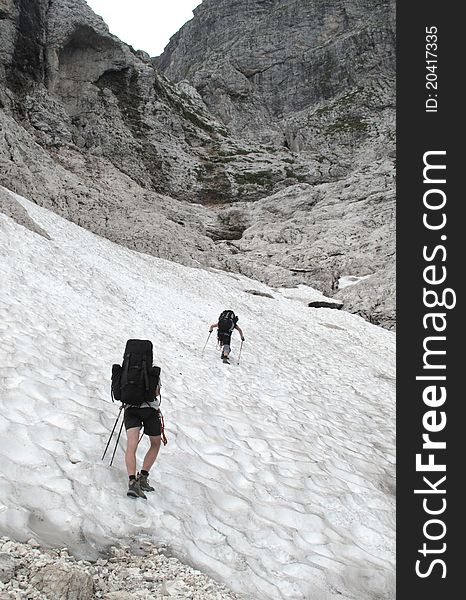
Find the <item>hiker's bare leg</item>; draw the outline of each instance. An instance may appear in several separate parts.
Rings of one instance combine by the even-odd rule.
[[[128,476],[136,475],[136,453],[139,440],[140,428],[138,427],[134,427],[126,430],[127,438],[127,445],[125,455],[125,460]]]
[[[161,435],[157,436],[149,436],[150,442],[150,447],[145,456],[143,463],[142,470],[149,472],[155,461],[159,452],[161,444]]]

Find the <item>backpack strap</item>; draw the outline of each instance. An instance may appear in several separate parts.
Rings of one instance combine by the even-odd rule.
[[[145,390],[148,391],[149,389],[149,381],[148,377],[146,360],[147,359],[143,358],[142,365],[142,369],[143,373],[142,375],[144,379],[145,386]]]
[[[131,353],[128,353],[124,358],[124,367],[123,372],[121,378],[121,387],[123,387],[127,384],[128,378],[128,372]]]

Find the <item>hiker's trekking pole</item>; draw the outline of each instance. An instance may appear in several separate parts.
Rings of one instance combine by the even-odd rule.
[[[209,340],[211,335],[212,331],[209,331],[209,334],[202,350],[201,355],[202,356]]]
[[[119,440],[121,435],[121,433],[124,423],[124,419],[123,419],[121,424],[118,436],[116,442],[111,461],[109,466],[112,466],[114,457],[117,449]]]
[[[101,460],[104,460],[104,458],[111,440],[113,436],[115,429],[121,414],[121,411],[123,407],[123,405],[121,405],[118,415],[109,438],[103,454]]]
[[[238,357],[237,364],[239,364],[242,350],[243,344],[243,339],[241,342],[240,349]]]

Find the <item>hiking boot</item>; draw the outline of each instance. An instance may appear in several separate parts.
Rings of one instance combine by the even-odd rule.
[[[138,479],[140,487],[141,490],[145,492],[150,492],[155,491],[155,488],[150,485],[148,481],[148,476],[143,474],[138,474]]]
[[[129,482],[128,492],[127,490],[127,496],[135,498],[141,497],[139,498],[147,499],[146,495],[144,493],[141,489],[139,481],[136,479],[134,479]]]

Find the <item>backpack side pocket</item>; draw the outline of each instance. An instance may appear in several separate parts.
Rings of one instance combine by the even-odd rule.
[[[111,393],[112,401],[115,399],[119,401],[121,400],[121,381],[122,369],[121,365],[117,364],[112,364],[111,388]]]

